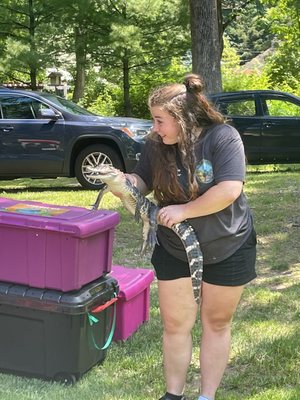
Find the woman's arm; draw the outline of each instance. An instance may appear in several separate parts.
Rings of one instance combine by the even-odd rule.
[[[185,204],[166,206],[161,209],[158,215],[162,224],[170,228],[174,224],[182,221],[186,219],[209,215],[215,213],[224,209],[234,202],[241,194],[243,186],[243,182],[239,181],[223,181],[209,189],[202,195],[196,199]]]

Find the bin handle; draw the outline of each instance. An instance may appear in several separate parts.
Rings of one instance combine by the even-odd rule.
[[[91,313],[97,313],[102,311],[107,308],[112,304],[116,302],[118,299],[118,297],[115,297],[113,298],[102,305],[97,306],[91,310]]]
[[[98,306],[90,311],[94,313],[102,311],[111,305],[114,304],[113,311],[113,317],[109,334],[105,344],[101,347],[98,346],[95,340],[95,338],[91,330],[91,334],[92,340],[94,347],[98,350],[104,350],[108,348],[113,338],[114,333],[116,324],[116,302],[118,298],[116,297],[116,293],[114,293],[114,298],[102,305]],[[99,319],[89,313],[88,314],[88,319],[91,327],[94,323],[99,323]]]

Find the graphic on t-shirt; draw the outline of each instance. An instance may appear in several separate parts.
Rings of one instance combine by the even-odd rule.
[[[211,162],[208,160],[204,159],[196,166],[195,173],[197,178],[200,183],[210,183],[212,182],[214,178],[213,169]]]

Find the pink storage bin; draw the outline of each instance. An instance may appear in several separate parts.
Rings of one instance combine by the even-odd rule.
[[[113,340],[125,340],[135,332],[142,323],[149,320],[150,302],[150,286],[154,278],[153,270],[137,268],[131,268],[113,265],[110,275],[118,281],[119,287],[119,291],[117,304],[116,325]]]
[[[119,213],[103,210],[92,211],[81,207],[71,207],[34,202],[14,200],[0,197],[0,281],[12,282],[41,288],[56,289],[64,292],[79,289],[84,285],[106,274],[111,270],[114,229],[119,222]]]

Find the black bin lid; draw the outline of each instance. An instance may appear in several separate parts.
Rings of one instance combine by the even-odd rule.
[[[69,314],[82,314],[88,312],[96,306],[103,305],[118,295],[119,290],[118,281],[112,277],[108,275],[81,287],[81,289],[67,292],[63,292],[49,289],[43,289],[22,285],[17,285],[12,283],[0,282],[0,305],[3,304],[53,312]]]

